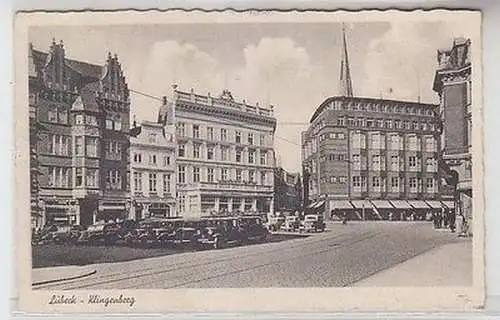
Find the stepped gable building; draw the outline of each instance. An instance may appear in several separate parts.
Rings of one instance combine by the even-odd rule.
[[[88,225],[98,220],[112,220],[123,218],[126,210],[129,187],[129,108],[130,104],[128,87],[118,58],[109,53],[102,66],[67,58],[63,43],[53,41],[47,52],[36,50],[30,44],[29,53],[29,88],[30,122],[33,128],[30,142],[31,150],[32,184],[33,223],[38,227],[44,224],[63,223]]]
[[[168,110],[167,99],[164,97],[164,102],[160,110],[157,122],[145,121],[139,126],[134,122],[131,131],[130,145],[131,171],[131,197],[132,203],[129,219],[138,220],[150,217],[176,217],[176,157],[175,128],[171,114]]]
[[[439,111],[437,105],[393,100],[355,97],[350,73],[345,28],[342,28],[342,57],[340,73],[339,96],[327,98],[317,109],[310,120],[310,126],[302,135],[302,150],[305,205],[310,210],[322,212],[328,217],[346,214],[359,219],[377,218],[392,219],[394,215],[404,219],[406,212],[424,213],[429,210],[438,210],[444,205],[439,201],[441,185],[438,166],[440,145],[439,134]]]
[[[178,214],[184,217],[196,217],[214,214],[249,213],[268,213],[274,211],[273,180],[274,158],[274,135],[276,124],[272,106],[268,108],[236,101],[228,90],[224,90],[220,96],[201,95],[191,92],[180,91],[174,85],[173,100],[176,126],[177,154],[177,186]]]
[[[455,201],[457,205],[457,213],[463,213],[467,218],[472,219],[472,156],[471,152],[472,140],[472,86],[471,43],[470,39],[458,38],[453,41],[451,47],[437,52],[438,67],[436,71],[433,89],[439,94],[440,99],[441,119],[443,124],[442,141],[443,150],[442,155],[442,167],[446,174],[446,185],[455,191]]]

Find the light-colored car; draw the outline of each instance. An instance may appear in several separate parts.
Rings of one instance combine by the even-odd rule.
[[[323,216],[319,215],[306,215],[304,218],[300,227],[300,231],[311,232],[322,232],[326,229],[326,225],[323,219]]]
[[[294,216],[287,216],[285,219],[284,226],[281,228],[287,231],[296,231],[299,229],[300,225],[300,221],[298,217]]]
[[[285,218],[283,217],[271,217],[268,222],[267,225],[268,230],[272,231],[273,232],[279,231],[281,229],[285,222]]]

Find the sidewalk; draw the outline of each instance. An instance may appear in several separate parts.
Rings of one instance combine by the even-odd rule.
[[[40,268],[32,269],[32,285],[34,286],[65,281],[86,277],[95,274],[96,272],[95,268],[88,266],[64,266],[60,267],[56,267]]]
[[[432,250],[400,264],[394,267],[380,272],[370,277],[353,284],[354,287],[372,286],[401,287],[448,286],[472,286],[472,242],[465,240],[460,242],[445,245]]]

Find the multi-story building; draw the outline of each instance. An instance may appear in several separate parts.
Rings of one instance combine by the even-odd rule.
[[[441,208],[440,196],[441,184],[438,162],[440,149],[440,132],[439,109],[437,105],[403,101],[355,97],[351,81],[345,32],[343,28],[342,56],[339,87],[339,95],[328,98],[317,108],[310,121],[310,126],[302,135],[302,154],[304,173],[304,192],[308,197],[305,202],[310,209],[322,211],[329,216],[340,211],[354,211],[360,219],[367,218],[364,213],[381,217],[399,211],[402,215],[409,210],[421,211]]]
[[[117,56],[108,56],[103,66],[66,58],[64,44],[53,41],[47,52],[35,50],[30,44],[29,55],[29,93],[30,115],[37,134],[31,135],[32,155],[32,170],[40,173],[33,176],[39,190],[32,190],[33,201],[39,209],[47,223],[64,223],[88,225],[97,220],[123,218],[126,210],[129,185],[128,173],[129,167],[129,91]]]
[[[381,200],[385,199],[400,200],[434,200],[440,197],[440,181],[438,173],[439,143],[439,128],[438,105],[377,99],[348,97],[332,97],[325,100],[313,115],[309,129],[302,136],[304,165],[309,169],[309,197],[314,200],[313,206],[326,205],[326,212],[336,209],[346,209],[350,207],[372,209],[374,203],[366,200]],[[400,205],[408,207],[407,203],[392,201],[396,208]],[[392,208],[386,203],[382,203],[380,209]],[[364,200],[349,203],[344,200]]]
[[[472,71],[471,60],[471,43],[469,39],[458,38],[454,40],[451,47],[444,50],[438,50],[437,57],[438,62],[433,89],[439,94],[442,119],[442,143],[443,149],[442,153],[443,167],[447,177],[446,182],[455,192],[455,201],[457,205],[457,213],[463,213],[467,218],[472,219],[472,167],[471,156],[472,134],[472,84],[471,75]]]
[[[179,215],[186,217],[207,215],[217,213],[248,212],[268,213],[273,211],[274,134],[276,125],[272,107],[266,108],[258,105],[249,105],[244,101],[238,103],[227,89],[218,97],[199,95],[192,92],[181,92],[174,85],[173,100],[176,126],[177,154],[177,201]]]
[[[157,122],[143,121],[139,127],[134,123],[131,130],[130,147],[131,169],[131,196],[132,204],[129,218],[136,220],[151,217],[176,217],[176,162],[175,127],[172,119],[164,117],[161,114]],[[166,98],[163,105],[167,106]]]
[[[294,213],[302,209],[302,184],[300,174],[287,172],[284,168],[276,167],[274,175],[274,192],[275,196],[274,205],[275,212],[286,213]]]

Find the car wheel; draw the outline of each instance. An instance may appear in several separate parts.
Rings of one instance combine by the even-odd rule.
[[[213,245],[214,249],[221,249],[222,247],[222,239],[218,237],[215,240]]]

